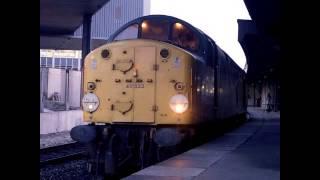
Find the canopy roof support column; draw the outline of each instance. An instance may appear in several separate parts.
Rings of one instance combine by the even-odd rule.
[[[83,84],[84,78],[83,80],[84,75],[83,77],[84,60],[87,54],[90,53],[91,47],[91,24],[92,14],[85,14],[83,17],[82,42],[82,52],[81,65],[80,70],[81,68],[81,88],[82,90]],[[83,96],[83,89],[82,91],[81,89],[80,101],[80,103]]]

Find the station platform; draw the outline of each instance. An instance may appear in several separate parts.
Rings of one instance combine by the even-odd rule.
[[[240,127],[219,137],[214,139],[207,143],[190,150],[186,152],[144,169],[124,178],[126,180],[144,180],[148,179],[159,180],[187,180],[191,179],[196,180],[280,180],[280,112],[266,112],[265,110],[257,108],[247,108],[251,118]]]

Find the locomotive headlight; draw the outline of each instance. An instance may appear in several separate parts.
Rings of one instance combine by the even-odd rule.
[[[99,100],[97,96],[95,94],[91,93],[86,93],[88,94],[85,94],[82,100],[82,102],[83,110],[88,112],[92,112],[96,111],[99,105]]]
[[[169,104],[171,109],[175,112],[179,114],[180,114],[186,111],[188,107],[188,101],[187,97],[183,96],[185,95],[177,94],[179,95],[173,95],[175,96],[171,97]]]

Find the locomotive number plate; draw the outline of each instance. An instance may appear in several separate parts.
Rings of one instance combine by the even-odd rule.
[[[144,84],[142,83],[130,83],[129,85],[128,83],[126,87],[129,88],[144,88]]]

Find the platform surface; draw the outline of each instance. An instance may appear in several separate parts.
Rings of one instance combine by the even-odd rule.
[[[203,145],[197,147],[186,152],[144,169],[124,178],[126,180],[144,180],[149,179],[160,180],[187,180],[191,179],[196,180],[280,180],[280,112],[266,112],[261,109],[255,108],[248,108],[251,117],[249,121],[244,124],[240,127],[217,138]]]

